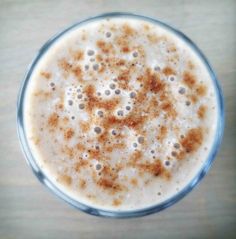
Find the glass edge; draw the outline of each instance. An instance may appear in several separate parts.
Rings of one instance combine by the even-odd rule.
[[[104,13],[75,23],[69,27],[66,28],[48,40],[40,49],[36,54],[36,56],[28,67],[25,75],[21,84],[17,99],[17,133],[23,153],[27,162],[38,179],[43,184],[52,192],[60,198],[74,207],[92,215],[113,218],[129,218],[145,216],[154,213],[161,211],[176,203],[191,191],[201,180],[208,171],[218,152],[223,136],[225,115],[224,117],[224,103],[222,89],[213,70],[206,57],[193,41],[189,39],[186,35],[172,26],[161,21],[150,17],[128,12],[113,12],[109,13]],[[124,211],[116,211],[106,210],[88,206],[73,199],[66,195],[45,176],[38,166],[30,150],[24,130],[23,107],[26,87],[35,66],[40,59],[53,43],[63,35],[73,29],[85,23],[105,18],[111,18],[113,17],[131,17],[136,18],[157,24],[172,32],[186,42],[194,51],[199,57],[206,67],[211,77],[217,94],[218,110],[217,133],[209,154],[203,167],[200,169],[198,173],[188,185],[177,194],[163,202],[149,207],[136,210]]]

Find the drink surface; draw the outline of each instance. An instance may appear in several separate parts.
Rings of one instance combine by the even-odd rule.
[[[99,208],[117,210],[131,210],[143,208],[163,202],[181,191],[197,174],[207,158],[215,136],[217,113],[215,90],[206,67],[188,45],[172,33],[157,25],[133,18],[111,18],[88,23],[72,30],[55,42],[45,54],[35,68],[28,85],[24,105],[25,130],[30,147],[36,161],[48,178],[58,186],[64,193],[81,202]]]

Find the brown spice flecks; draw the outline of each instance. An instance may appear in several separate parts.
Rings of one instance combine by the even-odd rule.
[[[86,187],[86,181],[83,179],[79,179],[79,185],[80,189],[85,189]]]
[[[97,180],[96,184],[105,190],[108,190],[113,194],[117,192],[121,191],[125,189],[125,187],[119,183],[118,182],[118,173],[120,169],[121,168],[117,167],[116,168],[115,172],[109,165],[106,165],[102,168],[101,173],[101,177]]]
[[[112,205],[114,206],[118,206],[122,204],[122,201],[119,199],[114,199]]]
[[[122,52],[127,53],[131,52],[130,51],[129,47],[126,46],[122,48]]]
[[[157,100],[157,97],[153,96],[152,96],[149,102],[148,102],[146,110],[143,111],[148,114],[149,114],[149,119],[151,119],[155,118],[159,116],[160,110],[158,106],[159,106],[159,104]]]
[[[190,70],[192,70],[196,67],[195,66],[193,62],[189,60],[188,62],[188,66]]]
[[[101,178],[97,181],[97,185],[101,187],[106,190],[109,189],[107,190],[111,190],[112,193],[115,193],[123,190],[123,188],[120,184],[116,182],[111,179],[107,178]]]
[[[95,89],[93,85],[89,85],[85,87],[84,91],[87,96],[88,100],[87,101],[87,105],[86,109],[91,112],[92,111],[96,108],[102,108],[108,111],[113,111],[119,103],[119,99],[118,98],[114,98],[110,100],[101,100],[97,97],[95,95]]]
[[[159,41],[159,37],[155,34],[153,33],[149,33],[151,34],[147,34],[147,37],[150,43],[154,44],[158,42]]]
[[[145,31],[149,31],[150,30],[150,26],[148,24],[144,23],[143,25],[142,23],[142,27],[143,27]]]
[[[74,156],[74,148],[68,147],[67,145],[62,148],[62,153],[66,154],[71,160]]]
[[[193,95],[190,95],[190,98],[191,102],[195,104],[198,100],[198,98],[195,94],[191,94]]]
[[[99,134],[98,138],[98,142],[104,145],[108,142],[109,136],[108,131],[106,129],[102,132],[104,133]]]
[[[74,130],[71,128],[67,128],[64,133],[64,139],[68,140],[72,138],[74,134]]]
[[[145,172],[147,172],[153,175],[154,176],[158,176],[162,174],[165,170],[160,160],[156,160],[155,162],[151,163],[149,162],[137,164],[138,168]]]
[[[78,65],[74,65],[70,63],[65,59],[62,59],[58,61],[58,66],[65,72],[67,73],[65,74],[73,73],[76,77],[78,80],[82,80],[83,73],[80,66]]]
[[[45,91],[41,90],[34,92],[34,94],[33,95],[37,97],[39,97],[45,100],[49,99],[52,95],[52,92]]]
[[[101,157],[101,151],[99,150],[89,149],[88,152],[91,159],[95,159],[99,160]]]
[[[81,169],[86,168],[84,167],[88,165],[88,161],[86,160],[82,160],[84,159],[79,158],[77,162],[75,163],[74,168],[76,172],[80,172]]]
[[[129,163],[128,164],[133,167],[136,167],[137,162],[141,160],[143,156],[143,153],[142,152],[138,150],[138,151],[133,152],[133,155],[132,153],[129,159]]]
[[[96,59],[98,62],[102,62],[103,60],[103,59],[102,55],[98,54],[96,55]]]
[[[127,146],[123,143],[114,143],[110,146],[105,147],[105,151],[110,152],[111,152],[115,149],[123,149]],[[118,138],[123,138],[121,137],[123,136],[119,137],[119,135],[117,135],[117,137]]]
[[[47,72],[40,72],[41,76],[42,76],[47,79],[50,79],[52,75],[51,73]]]
[[[77,145],[76,143],[76,148],[80,151],[84,151],[85,150],[85,146],[83,144],[79,143]]]
[[[129,36],[133,36],[136,32],[129,24],[125,23],[122,27],[122,30],[124,34],[126,37]]]
[[[64,104],[63,103],[59,103],[55,105],[55,109],[57,110],[61,110],[60,111],[64,110]]]
[[[159,74],[155,73],[152,73],[150,69],[146,69],[145,73],[137,78],[138,81],[143,84],[143,89],[140,91],[138,93],[137,101],[141,102],[142,101],[145,99],[147,93],[150,91],[156,94],[159,93],[164,92],[166,85],[163,81],[160,80],[160,78]]]
[[[197,112],[198,116],[200,119],[204,119],[206,113],[207,107],[205,105],[201,105],[198,110]]]
[[[65,116],[63,119],[63,123],[66,124],[69,122],[69,118]]]
[[[104,41],[102,40],[98,40],[96,43],[97,47],[105,54],[108,54],[112,52],[114,53],[114,49],[112,44]]]
[[[77,78],[78,80],[82,80],[82,71],[80,66],[74,66],[72,69],[72,71]]]
[[[84,58],[84,52],[81,50],[79,50],[75,52],[74,51],[73,56],[74,60],[79,61],[83,60]]]
[[[136,178],[131,178],[130,182],[133,186],[137,186],[138,183]]]
[[[137,129],[142,126],[145,120],[146,120],[145,116],[144,116],[137,114],[131,114],[122,119],[117,118],[114,116],[109,116],[104,119],[103,126],[106,127],[113,125],[117,125],[122,127],[126,126],[130,128]]]
[[[174,120],[176,118],[177,114],[176,110],[175,110],[173,105],[170,101],[166,101],[161,104],[161,109],[165,111],[170,118],[171,116]]]
[[[90,124],[88,122],[84,121],[80,121],[79,124],[80,127],[83,133],[84,133],[88,132],[90,128]]]
[[[64,71],[69,72],[71,70],[72,66],[66,59],[61,59],[60,61],[59,59],[58,66],[64,70]]]
[[[127,37],[123,36],[117,36],[115,39],[115,41],[117,45],[120,49],[122,52],[122,48],[128,47],[127,48],[129,47],[129,43],[127,39]]]
[[[127,70],[120,72],[120,73],[117,79],[118,79],[118,84],[120,88],[125,89],[129,89],[129,86],[128,86],[130,79],[130,71],[128,70]]]
[[[58,114],[54,113],[53,114],[52,113],[48,119],[48,125],[51,127],[57,127],[58,126],[59,118]]]
[[[150,91],[156,93],[157,93],[164,90],[165,84],[162,82],[157,74],[149,74],[148,77],[149,77],[148,79],[148,83],[150,86]]]
[[[165,138],[167,134],[167,127],[166,127],[162,125],[160,128],[160,131],[157,137],[157,140],[161,142],[163,142],[163,141]]]
[[[69,176],[65,174],[64,175],[60,175],[58,178],[58,181],[67,186],[71,185],[72,181],[72,178]]]
[[[203,141],[203,129],[199,127],[197,128],[193,128],[188,131],[184,138],[180,140],[180,143],[187,153],[192,153],[196,151],[201,145]]]
[[[185,71],[183,75],[183,81],[185,85],[186,85],[191,89],[195,86],[196,82],[196,77],[191,73],[187,71]]]
[[[166,67],[162,70],[163,74],[167,76],[174,75],[177,73],[170,67],[168,66]]]
[[[172,43],[172,44],[168,46],[167,51],[172,52],[172,53],[177,51],[177,50],[176,46]]]
[[[201,84],[199,84],[196,88],[196,94],[201,97],[206,95],[207,89],[205,85]]]
[[[183,160],[185,158],[186,154],[186,152],[184,151],[179,151],[181,152],[177,153],[176,158],[179,160]]]

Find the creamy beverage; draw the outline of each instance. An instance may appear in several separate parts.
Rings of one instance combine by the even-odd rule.
[[[153,23],[129,17],[125,18],[114,17],[90,22],[71,30],[57,40],[42,57],[33,72],[27,88],[24,109],[25,130],[30,148],[37,163],[48,178],[67,195],[80,202],[98,208],[112,210],[133,210],[143,208],[163,202],[178,193],[195,177],[208,157],[216,133],[217,117],[217,106],[215,89],[208,71],[195,52],[181,39],[169,31]]]

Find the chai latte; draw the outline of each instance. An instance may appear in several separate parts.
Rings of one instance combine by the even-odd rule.
[[[158,25],[138,19],[113,17],[115,18],[92,21],[71,30],[57,40],[43,56],[35,68],[28,84],[24,106],[24,118],[28,142],[37,163],[48,178],[67,195],[84,204],[103,209],[116,210],[133,210],[143,208],[160,203],[174,196],[190,182],[200,170],[208,156],[216,131],[217,112],[215,90],[210,76],[206,68],[196,54],[182,39]]]

